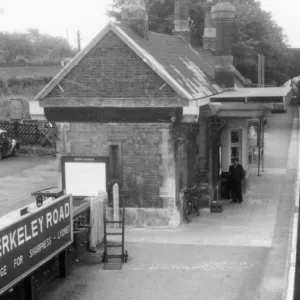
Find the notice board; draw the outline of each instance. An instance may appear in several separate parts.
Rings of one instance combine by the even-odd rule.
[[[11,99],[10,102],[10,109],[11,119],[19,120],[22,119],[23,108],[22,107],[22,100],[20,99]]]
[[[80,198],[97,196],[101,192],[107,192],[107,174],[108,170],[107,166],[108,162],[108,157],[81,157],[61,156],[62,174],[62,183],[63,189],[66,194],[70,194],[76,198]]]

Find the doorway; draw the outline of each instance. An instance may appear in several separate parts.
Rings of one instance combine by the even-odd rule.
[[[222,157],[223,159],[222,153],[224,152],[224,148],[222,146],[221,138],[223,129],[227,126],[227,122],[222,118],[212,117],[209,121],[209,169],[210,177],[209,175],[210,185],[210,194],[211,200],[221,200],[222,176]]]
[[[212,193],[213,200],[219,200],[220,198],[221,184],[222,164],[222,155],[221,134],[221,130],[219,131],[214,131],[212,135],[212,177],[213,195]]]

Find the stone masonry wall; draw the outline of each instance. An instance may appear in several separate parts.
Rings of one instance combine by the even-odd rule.
[[[215,42],[215,52],[217,56],[228,56],[232,55],[232,27],[233,27],[232,23],[228,22],[219,22],[217,23],[216,24],[216,34],[217,34]]]
[[[63,90],[58,87],[54,88],[47,97],[50,101],[53,98],[102,98],[149,98],[149,100],[153,98],[166,98],[179,99],[174,90],[168,85],[137,55],[117,36],[113,32],[109,32],[72,70],[60,84]]]
[[[58,152],[64,155],[87,156],[109,156],[109,145],[121,145],[122,156],[121,169],[123,181],[123,185],[121,189],[121,196],[125,201],[126,207],[163,208],[175,208],[175,173],[174,146],[171,139],[170,128],[170,124],[124,124],[72,123],[67,126],[58,125],[59,131],[59,137],[57,145]]]
[[[179,211],[176,201],[178,194],[176,190],[176,174],[174,140],[172,124],[158,123],[67,123],[57,123],[58,131],[57,152],[61,155],[88,156],[109,156],[109,145],[119,145],[121,149],[121,174],[122,182],[120,200],[125,199],[127,225],[140,226],[177,226],[180,222],[182,215]],[[148,107],[177,107],[187,105],[187,101],[180,98],[177,93],[117,36],[113,32],[109,32],[71,71],[60,83],[60,87],[54,88],[45,99],[40,101],[43,107]]]
[[[207,207],[209,206],[210,198],[209,183],[208,168],[208,141],[207,122],[208,122],[206,118],[200,118],[199,121],[199,132],[197,137],[197,141],[199,149],[197,159],[198,168],[197,177],[197,182],[201,189],[200,197],[200,201],[199,205],[202,207]]]

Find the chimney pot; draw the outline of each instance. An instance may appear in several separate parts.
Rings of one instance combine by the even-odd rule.
[[[200,5],[203,7],[204,13],[204,27],[203,44],[203,48],[205,49],[209,49],[214,51],[215,49],[216,29],[212,18],[211,11],[213,5],[214,5],[213,0],[206,0],[208,1],[203,4]]]
[[[231,3],[227,2],[219,2],[219,3],[215,5],[212,9],[212,18],[216,21],[225,21],[227,20],[232,22],[233,21],[235,17],[236,9]]]
[[[233,24],[236,12],[236,8],[231,3],[225,2],[220,2],[212,8],[212,19],[215,21],[216,31],[215,52],[218,57],[218,63],[215,69],[215,79],[218,85],[233,89],[235,85],[234,83],[235,71],[233,64],[232,49],[232,24]]]
[[[189,0],[175,0],[174,7],[174,35],[175,35],[183,39],[186,43],[190,43],[190,38],[189,17]]]
[[[125,3],[123,9],[121,13],[121,20],[123,24],[127,24],[131,27],[144,38],[149,39],[148,22],[148,16],[146,8],[145,1],[143,0],[125,0]]]

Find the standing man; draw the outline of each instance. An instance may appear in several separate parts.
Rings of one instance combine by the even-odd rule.
[[[239,164],[239,160],[240,159],[237,158],[233,159],[233,165],[229,166],[229,170],[231,185],[232,198],[233,198],[232,202],[235,203],[240,203],[243,201],[242,192],[242,180],[244,179],[245,175],[245,171],[242,165]]]

